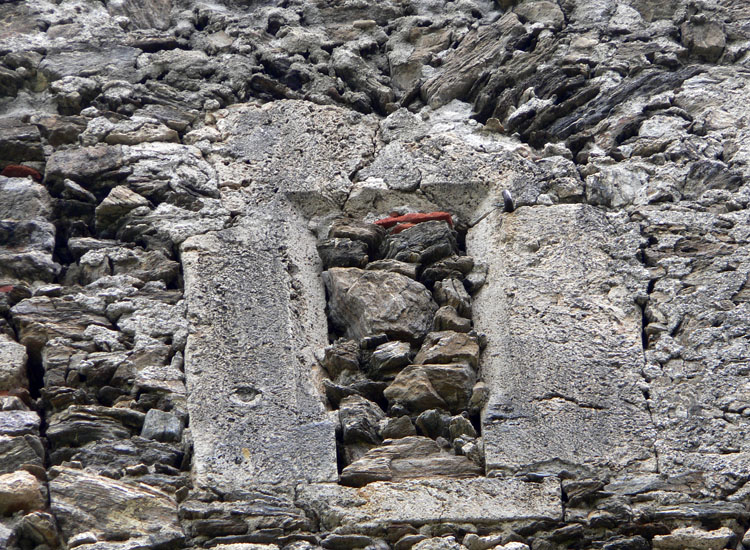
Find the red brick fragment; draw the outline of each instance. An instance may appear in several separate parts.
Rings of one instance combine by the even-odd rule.
[[[0,286],[0,293],[7,293],[12,292],[12,291],[14,288],[14,286],[10,285],[3,285],[5,286]]]
[[[25,166],[21,165],[15,165],[11,164],[6,166],[0,173],[0,175],[7,177],[25,177],[30,176],[38,182],[42,182],[42,175],[36,170],[30,167]]]
[[[447,212],[432,212],[428,213],[411,213],[399,216],[392,215],[386,218],[375,221],[374,223],[387,229],[400,224],[416,224],[429,221],[444,221],[453,227],[453,223],[451,215]]]
[[[393,227],[390,232],[392,234],[397,234],[408,228],[413,227],[418,224],[412,223],[402,223]]]

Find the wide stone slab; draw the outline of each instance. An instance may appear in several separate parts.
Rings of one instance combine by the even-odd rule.
[[[559,479],[547,478],[540,482],[527,482],[517,478],[481,478],[453,480],[435,478],[400,482],[375,482],[358,489],[331,484],[317,484],[298,487],[298,505],[320,518],[322,528],[342,533],[352,532],[363,533],[370,532],[375,533],[395,524],[421,525],[437,522],[488,525],[509,521],[540,520],[544,519],[561,520],[562,510]]]
[[[199,484],[236,489],[262,483],[333,481],[337,478],[334,425],[328,419],[318,387],[314,351],[328,344],[322,284],[316,270],[319,262],[313,239],[290,211],[270,208],[266,214],[250,214],[234,228],[190,238],[181,246],[190,329],[185,366],[191,429],[195,448],[194,467]]]
[[[467,252],[489,264],[487,283],[474,299],[474,326],[488,335],[488,344],[483,356],[482,374],[492,393],[482,415],[487,471],[541,471],[555,473],[561,470],[655,470],[654,429],[641,388],[644,361],[641,339],[641,311],[634,301],[638,293],[645,294],[645,275],[636,258],[639,240],[636,227],[617,217],[609,217],[589,205],[559,205],[550,207],[521,207],[512,214],[493,213],[468,232]]]

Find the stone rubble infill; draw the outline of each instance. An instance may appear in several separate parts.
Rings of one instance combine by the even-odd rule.
[[[398,481],[424,477],[470,478],[484,473],[483,443],[478,415],[484,393],[482,383],[478,381],[479,357],[485,338],[471,329],[471,299],[465,287],[475,292],[482,286],[481,274],[486,272],[460,250],[452,216],[446,212],[395,214],[370,224],[344,217],[333,221],[327,236],[317,246],[325,270],[322,275],[327,290],[331,345],[321,353],[321,363],[331,379],[323,381],[329,402],[338,412],[338,448],[341,484],[360,486],[376,481]],[[465,281],[470,272],[476,274],[472,282]]]

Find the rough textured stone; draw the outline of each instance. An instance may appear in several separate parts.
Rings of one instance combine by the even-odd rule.
[[[470,366],[460,363],[452,364],[434,364],[410,365],[402,370],[384,392],[385,396],[391,404],[398,403],[415,412],[419,412],[433,408],[444,408],[453,412],[459,412],[467,407],[472,388],[476,381],[476,374]]]
[[[26,367],[27,354],[25,348],[5,335],[0,334],[0,391],[6,391],[11,389],[28,387]]]
[[[432,332],[427,335],[419,351],[414,359],[414,364],[437,363],[465,363],[476,369],[479,363],[479,345],[476,337],[463,333],[448,331]]]
[[[460,478],[476,476],[482,472],[478,467],[464,457],[451,454],[444,451],[432,440],[419,436],[412,436],[399,439],[386,441],[384,445],[371,450],[362,457],[342,470],[340,480],[344,485],[361,486],[377,481],[398,481],[423,477],[453,477]]]
[[[29,473],[24,471],[17,472],[0,475],[0,515],[10,515],[18,511],[32,511],[44,507],[44,498],[40,489],[40,483],[38,479]]]
[[[123,482],[73,469],[57,467],[54,471],[55,475],[49,484],[51,509],[56,518],[63,537],[67,541],[83,532],[92,531],[97,537],[109,531],[135,530],[135,539],[154,537],[166,544],[181,540],[184,536],[177,520],[177,506],[175,501],[164,493],[141,484]]]
[[[630,294],[645,290],[645,278],[636,258],[639,237],[632,228],[585,205],[565,205],[543,208],[520,208],[509,217],[490,216],[470,232],[466,245],[472,254],[489,259],[489,280],[475,298],[475,326],[489,335],[483,374],[491,393],[482,418],[488,470],[555,471],[564,468],[640,469],[647,472],[655,470],[654,427],[640,388],[643,354],[640,329],[640,311]],[[490,258],[489,247],[497,251]]]
[[[298,481],[330,481],[336,479],[334,426],[326,417],[313,377],[314,352],[325,345],[326,335],[322,288],[313,274],[317,255],[313,241],[294,227],[292,214],[287,224],[252,217],[236,229],[192,238],[182,244],[189,317],[194,328],[188,339],[186,351],[186,376],[191,429],[195,443],[195,467],[199,483],[233,487],[265,482]],[[261,249],[251,247],[256,242],[265,242],[269,247]],[[277,253],[279,246],[288,252],[282,259]],[[292,298],[292,283],[297,287]]]
[[[380,333],[385,333],[396,339],[416,340],[425,334],[432,324],[432,317],[437,307],[432,300],[431,295],[424,286],[400,274],[377,271],[365,271],[354,268],[333,268],[322,274],[330,296],[329,303],[330,317],[334,325],[339,328],[350,338],[359,339],[365,336]]]
[[[524,482],[516,478],[475,478],[466,480],[430,479],[399,482],[374,482],[360,489],[328,485],[314,485],[302,488],[299,497],[303,506],[315,511],[322,520],[322,526],[327,529],[342,528],[353,530],[367,526],[410,523],[423,524],[435,521],[479,524],[490,524],[509,519],[559,519],[561,515],[559,481],[549,478],[539,483]],[[440,498],[439,494],[451,494],[449,499]]]

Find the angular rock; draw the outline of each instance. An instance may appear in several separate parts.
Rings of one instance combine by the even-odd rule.
[[[339,415],[342,431],[342,439],[344,443],[351,443],[362,442],[378,444],[382,441],[378,433],[378,424],[386,415],[378,405],[358,395],[353,395],[343,398],[339,405]]]
[[[472,368],[464,364],[427,365],[412,365],[405,368],[398,374],[391,385],[383,392],[390,404],[399,403],[414,412],[418,412],[434,408],[443,408],[453,412],[459,412],[467,408],[472,388],[476,381],[476,376]]]
[[[440,306],[448,305],[454,308],[461,317],[472,318],[472,302],[463,285],[459,280],[451,278],[436,282],[434,288],[434,295],[435,299]]]
[[[459,316],[456,310],[453,306],[445,305],[439,308],[434,317],[433,322],[433,329],[437,331],[451,331],[465,333],[470,332],[472,325],[472,320]]]
[[[722,54],[726,45],[726,37],[721,24],[715,21],[710,21],[703,24],[695,24],[688,22],[683,23],[680,28],[682,41],[684,45],[690,49],[691,53],[704,60],[710,62],[714,62],[718,60]]]
[[[415,280],[417,279],[417,275],[419,264],[403,262],[390,259],[381,259],[368,263],[365,269],[368,270],[379,270],[401,274]]]
[[[148,200],[125,186],[120,185],[113,188],[107,196],[96,208],[96,225],[99,230],[103,232],[107,231],[112,235],[114,230],[119,224],[121,219],[131,211],[140,207],[149,207],[150,204]]]
[[[433,537],[419,542],[412,547],[415,550],[467,550],[465,546],[457,542],[453,536],[448,536],[446,537]]]
[[[329,231],[328,235],[328,239],[343,238],[364,242],[367,246],[369,254],[376,253],[386,232],[378,225],[359,221],[354,219],[341,218],[334,221]]]
[[[28,180],[0,177],[0,193],[3,199],[0,203],[0,219],[13,220],[27,220],[35,218],[46,218],[52,215],[52,199],[43,185]]]
[[[4,334],[0,334],[0,391],[6,391],[18,388],[28,388],[28,383],[26,365],[27,356],[25,347]]]
[[[409,364],[410,360],[411,347],[408,343],[399,341],[393,341],[382,344],[375,349],[370,356],[368,362],[368,373],[370,377],[381,380],[386,380],[391,379],[404,367]]]
[[[339,339],[333,345],[326,347],[323,358],[322,365],[326,370],[331,378],[335,380],[343,371],[358,372],[360,367],[360,345],[354,340]]]
[[[451,419],[449,414],[442,410],[435,409],[431,409],[420,413],[415,422],[415,423],[422,435],[435,439],[442,437],[446,439],[450,438],[449,426]]]
[[[367,243],[346,238],[334,238],[321,241],[317,244],[317,249],[322,261],[324,270],[333,267],[353,267],[364,268],[369,259],[367,252]]]
[[[44,161],[44,153],[42,147],[40,133],[36,126],[22,122],[20,119],[12,118],[0,118],[0,164],[40,161]]]
[[[41,485],[39,481],[36,477],[25,471],[18,471],[16,472],[0,475],[0,516],[5,515],[9,515],[18,511],[31,511],[45,507],[45,500],[41,491]]]
[[[381,247],[384,258],[413,263],[430,264],[448,256],[454,255],[458,252],[455,233],[448,224],[440,221],[430,221],[424,223],[420,223],[395,235],[388,235],[384,240]]]
[[[380,423],[384,426],[380,429],[380,434],[383,439],[397,439],[417,435],[417,431],[408,415],[404,415],[397,418],[390,418],[384,423]]]
[[[339,481],[345,485],[360,487],[375,481],[396,481],[426,477],[446,477],[459,478],[472,477],[483,473],[476,465],[464,457],[453,455],[445,452],[431,439],[418,436],[412,436],[394,440],[386,441],[385,445],[371,450],[363,457],[343,469]]]
[[[432,316],[437,308],[429,292],[423,285],[400,274],[377,271],[366,271],[354,268],[333,268],[325,272],[322,276],[329,294],[329,315],[333,324],[350,338],[359,339],[372,334],[384,333],[395,339],[416,340],[422,337],[432,325]]]
[[[653,548],[657,550],[719,550],[726,547],[727,543],[735,537],[734,532],[727,527],[721,527],[715,530],[709,531],[704,530],[697,527],[690,526],[676,529],[667,535],[658,535],[653,538]]]
[[[420,277],[420,281],[427,286],[433,285],[436,281],[440,281],[447,278],[461,279],[471,271],[474,265],[474,261],[472,257],[454,255],[437,261],[425,267]]]
[[[21,469],[25,464],[44,467],[44,448],[40,439],[36,435],[26,434],[28,435],[12,437],[4,435],[0,435],[0,474],[10,473]]]
[[[179,442],[181,439],[183,427],[182,423],[178,417],[173,414],[155,409],[151,409],[146,414],[141,432],[141,437],[164,442]]]
[[[327,379],[323,379],[323,384],[326,396],[329,401],[334,408],[339,406],[341,400],[348,396],[357,395],[361,396],[371,401],[380,401],[384,390],[387,386],[387,382],[382,382],[365,379],[355,380],[341,385],[334,383]]]
[[[144,538],[152,537],[159,540],[164,544],[175,543],[184,537],[177,516],[177,505],[174,500],[162,492],[142,484],[124,482],[70,468],[56,467],[51,472],[52,479],[49,483],[51,511],[56,518],[64,540],[68,541],[75,536],[90,530],[98,539],[108,532],[127,530]]]
[[[38,414],[32,411],[14,410],[8,411],[0,411],[0,435],[15,436],[21,436],[29,434],[34,435],[38,435],[41,420]]]
[[[437,363],[465,363],[476,369],[478,367],[480,350],[477,338],[468,334],[450,331],[432,332],[426,336],[421,348],[414,359],[414,364]]]
[[[45,177],[48,181],[61,182],[68,177],[90,189],[99,189],[111,178],[117,178],[123,175],[120,171],[124,161],[121,146],[97,146],[95,147],[74,149],[57,151],[51,155],[47,161]]]

